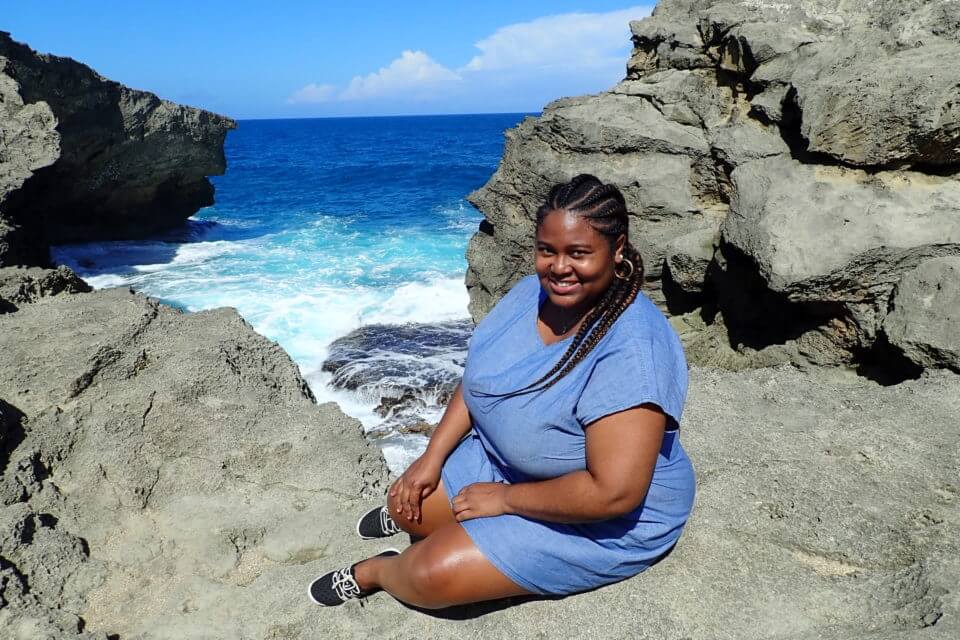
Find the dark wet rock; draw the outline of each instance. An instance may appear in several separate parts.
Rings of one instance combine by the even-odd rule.
[[[332,386],[358,392],[363,396],[389,398],[388,403],[403,402],[411,393],[422,399],[428,393],[434,403],[446,403],[462,373],[472,322],[464,320],[430,324],[387,325],[383,324],[365,325],[332,342],[322,369],[333,374]],[[387,411],[390,407],[385,405],[383,411]]]

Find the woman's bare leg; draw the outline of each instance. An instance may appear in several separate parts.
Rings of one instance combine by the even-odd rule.
[[[427,538],[408,548],[398,556],[372,558],[357,564],[354,569],[356,579],[361,589],[370,591],[381,588],[403,602],[422,608],[434,609],[520,595],[530,595],[528,591],[520,587],[497,570],[478,549],[460,524],[455,521],[435,529]]]
[[[397,508],[398,497],[388,497],[387,505],[391,516],[400,528],[415,537],[425,538],[438,528],[456,521],[449,503],[449,499],[442,481],[427,498],[422,501],[420,521],[408,520]]]

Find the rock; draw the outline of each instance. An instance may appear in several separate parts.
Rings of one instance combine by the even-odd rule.
[[[731,174],[736,196],[722,230],[724,240],[754,260],[770,288],[798,301],[864,301],[890,291],[902,272],[913,267],[927,257],[960,252],[960,185],[949,179],[897,173],[871,173],[835,167],[810,167],[788,158],[771,158],[742,165]]]
[[[0,266],[16,264],[47,265],[49,244],[144,236],[181,223],[199,209],[212,203],[213,188],[206,176],[224,173],[223,143],[227,131],[236,125],[228,118],[159,99],[154,94],[131,89],[106,79],[84,65],[67,58],[39,54],[0,31]]]
[[[960,163],[960,72],[941,61],[960,57],[960,45],[952,42],[932,42],[918,47],[899,49],[876,34],[855,33],[798,49],[797,55],[776,60],[768,68],[760,67],[754,79],[761,83],[774,81],[787,87],[799,120],[799,132],[808,151],[821,153],[848,164],[867,167],[896,167],[913,164],[948,166]]]
[[[90,286],[66,266],[60,266],[55,269],[46,269],[35,267],[16,267],[0,268],[0,313],[16,310],[16,305],[36,302],[44,297],[92,291]]]
[[[61,606],[74,614],[74,629],[128,635],[142,620],[128,612],[151,609],[183,620],[191,638],[203,634],[203,624],[192,625],[186,612],[214,595],[231,598],[278,584],[269,574],[306,579],[293,569],[327,554],[335,531],[351,529],[353,516],[386,489],[386,470],[379,452],[363,438],[360,425],[331,403],[317,407],[295,365],[277,345],[257,335],[232,309],[185,314],[122,289],[47,298],[0,317],[0,397],[23,417],[24,433],[16,439],[2,478],[30,477],[19,461],[34,461],[44,473],[17,496],[35,516],[18,516],[22,522],[45,522],[50,531],[5,547],[0,555],[17,566],[28,566],[34,557],[50,575],[22,572],[26,584],[69,584],[77,563],[107,569],[69,592],[43,591],[51,606],[16,600],[0,613],[0,627],[7,629],[63,628]],[[89,559],[53,560],[62,544],[74,545],[70,536],[81,539]],[[290,585],[287,610],[304,612],[301,588]],[[167,625],[142,618],[143,631],[165,629]],[[15,593],[16,574],[0,578]],[[336,528],[317,528],[317,522],[336,522]],[[259,587],[248,586],[263,574]]]
[[[708,227],[681,236],[668,243],[666,251],[666,264],[671,281],[684,292],[690,294],[702,294],[708,269],[712,263],[716,244],[719,240],[718,229]]]
[[[892,301],[892,309],[883,320],[883,329],[891,344],[902,351],[911,361],[922,367],[947,367],[960,372],[960,279],[960,255],[924,261],[915,269],[904,274],[897,285]]]
[[[414,394],[425,402],[430,394],[435,401],[445,405],[458,381],[463,367],[472,326],[469,321],[450,321],[441,323],[427,324],[408,323],[401,325],[372,324],[363,326],[333,341],[329,347],[329,354],[321,369],[332,374],[330,385],[386,400]]]
[[[787,156],[790,150],[778,131],[755,120],[743,119],[739,121],[731,120],[722,126],[718,126],[710,132],[712,149],[715,156],[732,170],[736,167],[751,161],[776,156]]]

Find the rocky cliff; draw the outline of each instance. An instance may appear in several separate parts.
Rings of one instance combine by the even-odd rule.
[[[471,313],[478,320],[519,277],[532,271],[532,217],[549,185],[586,171],[619,185],[633,211],[631,238],[647,265],[650,295],[676,316],[674,320],[694,361],[736,369],[782,362],[857,365],[864,371],[880,360],[889,378],[902,379],[932,366],[960,371],[960,344],[957,272],[960,255],[960,67],[946,61],[960,58],[960,2],[917,0],[742,0],[661,0],[651,18],[631,23],[634,47],[623,82],[600,94],[556,101],[508,133],[503,161],[489,182],[470,197],[487,218],[468,249]]]
[[[213,203],[213,187],[206,176],[222,174],[225,168],[223,144],[227,130],[236,126],[231,119],[163,100],[153,94],[129,88],[106,79],[84,65],[67,58],[39,54],[0,31],[0,265],[46,265],[49,261],[48,248],[51,243],[144,236],[182,222],[202,207]]]

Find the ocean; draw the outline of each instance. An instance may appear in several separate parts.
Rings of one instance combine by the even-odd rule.
[[[363,423],[365,431],[381,445],[390,468],[399,472],[424,449],[426,438],[383,416],[382,400],[416,388],[418,418],[433,423],[441,417],[445,398],[438,390],[460,376],[471,326],[464,283],[466,245],[483,217],[464,197],[487,181],[503,154],[504,130],[517,124],[528,114],[471,115],[240,121],[226,139],[227,172],[213,179],[216,204],[202,210],[179,228],[142,240],[61,245],[52,249],[55,261],[69,266],[96,288],[125,286],[189,311],[226,306],[234,307],[258,332],[277,342],[293,357],[319,402],[334,401]],[[350,334],[354,341],[333,342]]]

